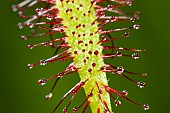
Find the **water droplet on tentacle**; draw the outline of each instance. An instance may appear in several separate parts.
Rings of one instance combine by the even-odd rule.
[[[116,54],[117,57],[122,57],[123,53],[122,55],[122,52],[118,51]]]
[[[139,57],[141,56],[137,53],[133,53],[135,54],[132,54],[132,58],[137,59],[141,58]]]
[[[124,69],[122,66],[118,66],[120,67],[117,67],[117,73],[119,74],[123,73]]]
[[[34,47],[35,46],[31,44],[29,45],[28,46],[29,49],[33,49]]]
[[[38,79],[38,84],[41,85],[45,85],[47,81],[47,80],[43,78],[39,80]]]
[[[135,18],[131,18],[130,20],[131,22],[135,22],[136,19]]]
[[[27,40],[27,37],[23,35],[21,37],[22,40]]]
[[[17,11],[18,8],[17,5],[12,5],[12,7],[13,11]]]
[[[26,66],[30,69],[32,69],[34,65],[35,64],[29,64]]]
[[[52,93],[50,93],[46,95],[45,98],[46,100],[50,100],[52,97]]]
[[[148,73],[143,73],[142,76],[148,76]]]
[[[121,105],[121,101],[119,100],[115,100],[115,104],[116,106],[120,106]]]
[[[150,108],[148,104],[144,104],[143,106],[144,110],[149,110],[149,108]]]
[[[128,95],[128,91],[127,90],[123,90],[122,92],[123,96],[127,96]]]
[[[132,27],[135,29],[139,29],[140,27],[140,25],[138,24],[136,24]]]
[[[77,112],[78,110],[77,106],[76,108],[75,106],[73,109],[74,112]]]
[[[22,29],[24,25],[22,23],[18,23],[19,30],[20,29]]]
[[[64,108],[63,111],[63,113],[67,113],[67,108]]]
[[[143,88],[147,85],[143,82],[141,81],[137,83],[138,87]]]
[[[133,2],[133,0],[128,0],[127,3],[127,5],[132,6]]]
[[[31,28],[35,27],[34,26],[34,24],[32,23],[27,23],[27,26]]]
[[[39,64],[42,65],[46,65],[47,64],[46,60],[42,59],[44,60],[40,60]]]
[[[53,19],[53,15],[49,14],[47,14],[47,18],[48,20],[52,20]]]
[[[127,37],[131,34],[129,32],[125,32],[124,36]]]

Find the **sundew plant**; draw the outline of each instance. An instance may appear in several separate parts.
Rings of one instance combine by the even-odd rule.
[[[64,113],[78,112],[85,113],[90,105],[91,113],[114,113],[114,109],[112,109],[111,101],[115,101],[114,102],[116,106],[120,106],[122,102],[115,97],[118,96],[132,103],[142,107],[145,111],[149,109],[149,104],[141,104],[134,101],[127,96],[128,94],[127,90],[118,91],[110,86],[108,86],[108,81],[106,73],[111,73],[123,77],[136,85],[140,88],[144,88],[146,85],[144,82],[140,81],[139,82],[132,79],[127,75],[147,76],[147,73],[140,74],[128,71],[122,66],[116,66],[113,64],[106,64],[103,60],[116,57],[129,57],[133,59],[137,59],[140,57],[139,52],[144,52],[146,49],[140,49],[128,48],[114,45],[114,41],[123,38],[129,37],[129,31],[135,29],[135,30],[140,28],[140,24],[135,24],[135,20],[139,19],[140,13],[139,11],[132,12],[130,13],[122,10],[121,8],[125,7],[129,7],[133,4],[134,0],[25,0],[22,2],[12,6],[13,10],[18,11],[19,17],[27,19],[23,23],[18,23],[18,27],[21,29],[25,26],[36,29],[32,29],[33,34],[29,36],[22,35],[21,37],[24,41],[30,38],[36,38],[44,36],[50,37],[50,41],[41,42],[36,44],[32,44],[28,45],[28,49],[32,49],[36,47],[41,46],[51,47],[56,49],[54,56],[50,58],[41,60],[37,63],[31,64],[27,64],[30,69],[37,65],[44,65],[58,61],[66,62],[68,60],[72,61],[63,71],[56,74],[49,78],[43,78],[39,79],[37,84],[44,85],[52,80],[56,78],[55,82],[52,89],[49,94],[47,94],[45,98],[48,100],[52,98],[53,90],[57,83],[60,78],[68,76],[77,72],[81,80],[61,98],[56,106],[52,111],[52,113],[56,112],[59,113],[63,112]],[[74,107],[72,112],[68,109],[70,105],[76,96],[76,95],[82,88],[84,89],[86,96],[79,106]],[[121,23],[130,22],[133,24],[129,27],[111,28],[106,27],[109,23],[119,22]],[[58,109],[62,102],[70,95],[72,95],[69,102],[63,110],[64,111],[59,111]],[[115,33],[117,32],[123,33],[122,35],[113,37],[110,33]],[[29,14],[29,10],[35,7],[33,14]],[[59,34],[61,37],[57,38],[51,37],[55,34]],[[58,53],[59,48],[63,49],[64,52]],[[109,50],[112,50],[112,53],[108,53]],[[41,31],[40,33],[37,33],[36,30]],[[128,52],[130,54],[124,54]],[[81,110],[81,106],[83,109]]]

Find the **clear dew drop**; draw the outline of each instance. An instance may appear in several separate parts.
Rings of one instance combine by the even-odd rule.
[[[63,113],[67,113],[67,108],[64,108],[63,111]]]
[[[38,84],[41,85],[45,85],[47,81],[47,80],[43,78],[39,80],[38,79]]]
[[[13,11],[17,11],[17,5],[12,5],[12,7]]]
[[[44,8],[38,8],[35,10],[38,15],[42,15],[45,10]]]
[[[46,65],[47,64],[46,60],[42,59],[44,60],[40,60],[39,64],[42,65]]]
[[[45,96],[45,100],[50,100],[52,97],[52,93],[50,93]]]
[[[39,8],[38,8],[34,11],[38,13],[40,10]]]
[[[146,76],[144,77],[148,76],[148,73],[143,73],[142,76]]]
[[[49,42],[44,42],[44,46],[47,46],[45,47],[50,46],[54,44]]]
[[[143,88],[147,85],[142,81],[141,81],[137,83],[138,87]]]
[[[135,29],[139,29],[140,27],[140,25],[138,24],[136,24],[132,27]]]
[[[148,104],[144,104],[143,106],[144,110],[149,110],[149,108],[150,108]]]
[[[141,56],[137,53],[133,53],[135,54],[132,54],[132,58],[137,59],[141,58],[139,57]]]
[[[128,91],[127,90],[123,90],[122,92],[123,96],[127,96],[128,95]]]
[[[49,14],[47,14],[47,18],[48,20],[52,20],[53,19],[53,15]]]
[[[117,67],[117,73],[120,74],[124,72],[124,68],[122,66],[118,66],[120,67]]]
[[[20,29],[24,28],[23,27],[23,24],[22,23],[18,23],[19,30]]]
[[[113,8],[113,5],[109,4],[107,7],[108,9]]]
[[[29,45],[28,46],[29,49],[33,49],[34,47],[35,46],[31,44]]]
[[[23,35],[21,37],[22,40],[27,40],[27,37]]]
[[[25,18],[25,14],[24,16],[23,11],[19,11],[18,14],[20,17],[21,18]]]
[[[34,65],[33,64],[29,64],[26,66],[30,69],[32,69]]]
[[[74,112],[77,112],[78,110],[77,106],[76,108],[75,106],[73,109]]]
[[[116,106],[120,106],[121,105],[121,101],[119,100],[115,100],[114,102]]]
[[[140,17],[140,11],[136,11],[134,17],[137,19],[141,18]]]
[[[54,25],[53,30],[56,31],[60,30],[60,29],[59,25]]]
[[[122,52],[118,51],[116,54],[117,57],[122,57],[123,53],[122,55]]]
[[[107,38],[104,36],[102,36],[101,39],[102,41],[106,41]]]
[[[135,18],[131,18],[130,20],[131,22],[135,22],[137,20]]]
[[[127,3],[127,5],[132,6],[133,2],[133,0],[128,0]]]
[[[27,23],[27,26],[31,28],[35,27],[34,26],[34,24],[32,23]]]
[[[127,37],[131,34],[129,32],[125,32],[124,36]]]

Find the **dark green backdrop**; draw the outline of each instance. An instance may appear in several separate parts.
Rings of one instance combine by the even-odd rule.
[[[30,30],[19,30],[17,26],[18,22],[23,21],[11,10],[11,5],[16,3],[18,0],[0,0],[0,38],[1,42],[0,45],[1,53],[0,57],[1,63],[0,67],[1,71],[1,79],[0,85],[1,89],[0,96],[0,113],[50,113],[55,106],[65,93],[79,81],[78,74],[73,74],[63,78],[62,79],[57,86],[53,95],[53,98],[49,101],[44,100],[44,96],[48,93],[52,85],[53,81],[44,86],[40,86],[37,84],[37,80],[43,77],[47,78],[57,73],[66,67],[70,62],[66,62],[64,63],[58,62],[44,66],[38,66],[30,71],[26,66],[29,63],[33,63],[38,61],[41,59],[50,57],[54,51],[49,48],[42,47],[31,50],[28,49],[27,46],[31,41],[37,42],[39,40],[23,41],[19,38],[23,34],[29,34]],[[115,61],[118,65],[123,65],[126,69],[141,73],[144,72],[148,72],[149,74],[148,78],[136,77],[131,77],[137,80],[141,80],[147,82],[147,88],[141,89],[121,77],[107,74],[110,79],[109,84],[113,87],[118,90],[127,89],[129,92],[129,97],[139,102],[143,103],[147,103],[151,106],[151,110],[145,111],[139,107],[121,99],[123,103],[121,107],[115,107],[113,104],[113,109],[118,113],[169,113],[170,106],[169,101],[170,101],[169,94],[170,93],[169,89],[170,87],[169,83],[170,76],[169,71],[170,63],[169,65],[170,33],[170,11],[169,7],[170,1],[168,0],[161,1],[157,0],[136,0],[135,5],[131,8],[136,9],[141,11],[141,18],[138,22],[142,24],[141,30],[136,31],[132,30],[131,35],[128,39],[117,41],[122,46],[129,47],[142,48],[146,48],[148,52],[142,53],[141,59],[137,60],[126,58],[121,58],[118,63]],[[77,97],[74,102],[70,108],[79,105],[80,103],[85,97],[83,90],[77,95]],[[62,108],[68,103],[68,99],[60,106],[60,107],[56,113],[61,113]],[[108,61],[114,64],[113,60]],[[89,108],[87,113],[91,113]],[[69,110],[69,113],[72,113],[72,110]]]

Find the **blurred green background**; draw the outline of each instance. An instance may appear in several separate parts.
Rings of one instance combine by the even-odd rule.
[[[31,70],[27,68],[27,63],[34,63],[38,61],[52,56],[54,52],[54,49],[44,47],[40,47],[30,50],[26,46],[31,42],[40,42],[39,40],[35,39],[27,41],[22,41],[20,37],[22,35],[29,35],[30,30],[28,29],[19,30],[17,26],[18,22],[24,21],[18,17],[17,13],[13,12],[11,6],[19,2],[16,0],[0,0],[0,37],[1,42],[0,46],[1,56],[0,54],[1,64],[0,68],[1,70],[1,80],[0,85],[1,89],[0,96],[0,113],[50,113],[65,93],[76,84],[79,80],[78,74],[73,74],[62,78],[57,85],[53,94],[53,98],[49,101],[44,99],[45,96],[50,90],[54,81],[49,82],[46,86],[39,86],[36,81],[41,78],[47,78],[59,72],[65,68],[71,61],[66,62],[64,63],[58,62],[44,66],[37,66]],[[169,113],[170,105],[169,103],[170,99],[169,95],[170,91],[169,90],[170,86],[169,83],[170,75],[168,70],[170,66],[169,58],[170,58],[170,27],[170,11],[169,7],[170,1],[168,0],[161,1],[157,0],[136,0],[135,4],[130,8],[133,10],[141,10],[141,19],[137,22],[141,24],[141,29],[136,31],[137,30],[132,30],[129,38],[116,41],[115,44],[125,47],[142,48],[146,48],[147,52],[142,53],[140,59],[136,60],[128,58],[111,59],[106,61],[112,64],[121,65],[126,69],[135,72],[139,73],[148,72],[149,76],[145,78],[140,77],[136,77],[132,75],[128,75],[137,81],[143,81],[147,83],[147,87],[143,89],[138,88],[138,87],[130,82],[119,76],[108,74],[109,82],[110,86],[118,90],[128,89],[129,93],[128,97],[138,102],[143,103],[148,103],[152,108],[145,112],[142,108],[132,104],[120,98],[122,102],[122,106],[118,107],[113,106],[113,110],[118,113]],[[79,105],[85,97],[84,91],[82,89],[76,97],[68,113],[72,113],[72,108]],[[62,113],[62,109],[65,107],[68,102],[70,97],[63,102],[63,103],[55,113]],[[90,109],[88,109],[87,113],[90,113]]]

